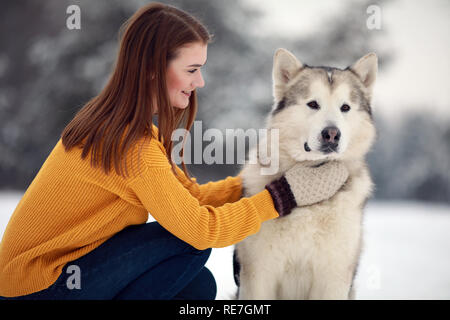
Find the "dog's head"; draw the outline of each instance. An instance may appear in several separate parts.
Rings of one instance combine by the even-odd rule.
[[[366,55],[345,70],[329,67],[311,67],[302,63],[291,53],[284,49],[278,49],[274,55],[273,76],[273,92],[275,103],[269,118],[269,127],[279,129],[280,149],[296,161],[328,159],[355,159],[363,157],[368,151],[373,143],[375,136],[375,129],[372,118],[371,101],[372,91],[377,71],[377,56],[373,53]]]

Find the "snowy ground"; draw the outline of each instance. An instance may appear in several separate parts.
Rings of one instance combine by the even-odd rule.
[[[450,206],[410,202],[368,202],[364,223],[365,229],[365,245],[356,280],[357,299],[450,299]],[[232,247],[214,249],[210,258],[207,263],[207,267],[212,271],[216,278],[218,289],[217,299],[229,299],[236,290],[232,274]],[[10,217],[23,193],[13,192],[1,192],[0,197],[0,237],[1,237]]]

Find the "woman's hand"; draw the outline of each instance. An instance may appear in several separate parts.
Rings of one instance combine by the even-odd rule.
[[[342,186],[346,181],[349,174],[347,169],[342,163],[335,161],[330,161],[319,165],[309,166],[303,163],[299,163],[295,165],[290,169],[280,178],[266,185],[266,189],[270,192],[274,201],[274,205],[280,216],[284,216],[290,213],[293,208],[297,206],[307,206],[331,198]]]

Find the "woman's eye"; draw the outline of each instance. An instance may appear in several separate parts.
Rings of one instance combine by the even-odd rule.
[[[196,69],[192,69],[194,70],[190,70],[187,72],[192,73],[194,73],[198,70]]]
[[[345,104],[344,103],[341,107],[341,111],[343,112],[347,112],[351,109],[349,105]]]
[[[311,101],[307,103],[308,104],[306,105],[312,109],[318,109],[320,108],[319,104],[315,101]]]

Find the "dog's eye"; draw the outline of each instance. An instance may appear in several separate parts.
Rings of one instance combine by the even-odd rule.
[[[341,111],[343,112],[347,112],[351,109],[349,105],[345,104],[344,103],[341,107]]]
[[[311,101],[307,103],[307,106],[311,108],[312,109],[318,109],[320,108],[318,103],[315,101]]]

